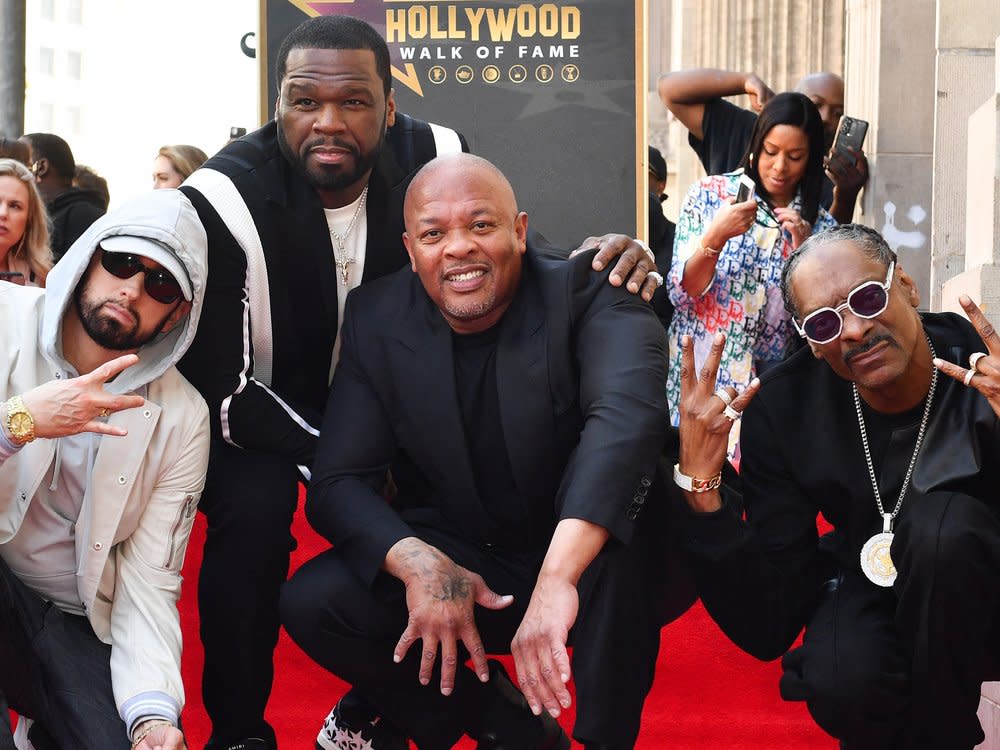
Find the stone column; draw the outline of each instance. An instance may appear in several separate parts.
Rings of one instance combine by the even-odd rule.
[[[668,138],[669,155],[668,166],[670,173],[667,190],[669,197],[664,212],[673,220],[677,219],[681,203],[688,188],[700,174],[700,162],[688,144],[686,130],[679,122],[671,121]],[[700,66],[696,56],[701,46],[693,42],[699,30],[699,0],[674,0],[672,4],[671,25],[671,57],[669,70],[678,70]]]
[[[657,82],[660,75],[671,70],[673,0],[648,0],[648,27],[647,32],[648,54],[648,81],[647,104],[648,144],[657,147],[664,156],[669,166],[673,161],[669,139],[669,113],[659,99],[657,91]],[[675,193],[676,174],[669,173],[667,192],[671,195]]]
[[[845,113],[870,122],[864,149],[869,160],[870,180],[855,215],[855,220],[880,230],[898,254],[903,266],[918,283],[924,307],[929,306],[931,247],[930,238],[934,133],[934,40],[936,0],[849,0],[847,7],[845,85]]]
[[[17,138],[24,133],[26,11],[25,0],[0,0],[0,135]]]
[[[972,292],[975,299],[980,299],[975,282],[966,275],[966,281],[950,285],[942,298],[942,286],[958,273],[979,273],[966,262],[966,250],[970,238],[966,237],[968,195],[969,117],[996,93],[995,70],[995,41],[1000,32],[1000,4],[993,0],[938,0],[935,134],[934,139],[933,177],[931,303],[934,310],[951,305],[959,288]],[[984,144],[978,143],[973,146],[975,170],[986,169],[981,153]],[[1000,313],[1000,305],[991,312]]]
[[[1000,152],[1000,73],[993,76],[993,90],[969,117],[967,123],[967,145],[965,183],[962,194],[965,198],[965,223],[956,233],[961,239],[963,270],[943,282],[941,307],[946,310],[961,311],[958,301],[959,294],[967,294],[983,307],[987,316],[996,323],[1000,321],[1000,164],[997,157]],[[994,55],[993,64],[1000,67],[1000,55]],[[995,43],[1000,50],[1000,37]],[[956,263],[959,256],[953,256]]]

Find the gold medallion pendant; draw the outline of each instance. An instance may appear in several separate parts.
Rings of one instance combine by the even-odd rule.
[[[897,576],[897,572],[890,555],[890,549],[893,538],[892,532],[881,532],[872,536],[863,546],[860,555],[861,568],[867,578],[878,586],[891,588]]]

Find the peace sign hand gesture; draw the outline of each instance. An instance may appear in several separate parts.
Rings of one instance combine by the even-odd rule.
[[[50,381],[22,394],[22,399],[35,424],[34,434],[40,438],[57,438],[87,432],[118,436],[124,436],[128,431],[123,427],[109,424],[99,419],[118,411],[143,406],[143,397],[133,394],[114,395],[105,390],[104,385],[121,372],[140,361],[135,354],[127,354],[107,362],[89,373],[73,378],[59,379]]]
[[[968,368],[937,358],[932,363],[943,373],[977,390],[984,395],[996,414],[1000,417],[1000,336],[978,306],[966,295],[962,295],[959,299],[961,305],[986,346],[988,352],[977,352],[970,355]]]
[[[760,387],[760,380],[755,377],[742,393],[737,394],[735,387],[715,388],[718,370],[725,344],[725,334],[715,333],[709,354],[700,371],[696,372],[692,338],[686,335],[681,339],[681,391],[679,412],[680,450],[678,468],[683,474],[704,479],[714,476],[721,471],[726,458],[730,430],[734,421],[739,418]],[[716,490],[702,493],[685,492],[685,497],[690,507],[697,512],[711,512],[721,507],[721,498]]]

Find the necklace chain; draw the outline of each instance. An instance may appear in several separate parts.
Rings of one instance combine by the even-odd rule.
[[[366,204],[366,200],[368,192],[367,184],[363,190],[354,213],[346,230],[342,235],[330,228],[330,234],[337,246],[334,253],[336,266],[340,273],[340,280],[345,287],[349,285],[350,277],[350,268],[355,262],[354,255],[348,257],[345,252],[346,242]]]
[[[929,420],[930,413],[938,377],[938,369],[932,365],[932,370],[930,387],[926,399],[925,405],[914,448],[905,477],[902,484],[897,502],[891,514],[886,514],[881,498],[877,480],[873,465],[861,403],[857,386],[852,382],[852,391],[869,474],[876,502],[880,515],[884,518],[888,515],[889,520],[894,519],[900,511],[915,465]],[[932,358],[936,358],[936,353],[929,336],[927,340]]]

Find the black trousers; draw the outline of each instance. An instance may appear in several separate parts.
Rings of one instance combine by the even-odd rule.
[[[130,746],[125,725],[118,712],[112,689],[110,666],[110,647],[98,639],[86,618],[65,613],[29,590],[0,559],[0,750],[14,750],[6,706],[35,721],[29,737],[37,750],[127,750]]]
[[[206,485],[200,505],[207,519],[207,533],[199,582],[200,633],[204,649],[203,700],[213,728],[208,748],[223,747],[244,738],[259,737],[276,746],[274,730],[263,719],[273,680],[273,653],[279,634],[278,600],[280,587],[287,577],[290,553],[296,544],[290,529],[297,502],[299,477],[296,467],[272,455],[239,449],[219,441],[213,441]]]
[[[977,715],[982,681],[1000,676],[1000,642],[997,617],[1000,595],[1000,522],[997,510],[981,500],[957,493],[939,492],[908,499],[898,521],[891,552],[899,574],[893,589],[878,588],[857,571],[845,571],[829,585],[818,609],[807,626],[802,646],[784,656],[781,692],[785,700],[805,700],[812,715],[822,728],[842,741],[844,750],[970,749],[985,739]]]
[[[417,681],[420,647],[412,647],[401,664],[393,664],[392,651],[408,620],[403,584],[387,574],[380,573],[371,587],[362,582],[332,549],[301,567],[283,589],[281,600],[282,621],[290,635],[314,660],[355,687],[410,736],[421,750],[450,749],[467,731],[475,731],[491,693],[465,665],[459,668],[452,696],[442,696],[439,689],[440,670],[436,668],[430,685],[423,687]],[[573,733],[579,742],[600,742],[615,748],[632,748],[638,733],[643,702],[652,682],[659,643],[665,570],[657,564],[664,544],[655,545],[651,531],[641,523],[636,537],[628,547],[611,541],[587,570],[579,585],[580,609],[571,637],[578,718]],[[529,600],[544,550],[516,551],[480,547],[455,534],[411,522],[416,534],[468,569],[479,573],[495,592],[514,595],[514,604],[498,612],[476,607],[476,624],[488,653],[506,653]]]

